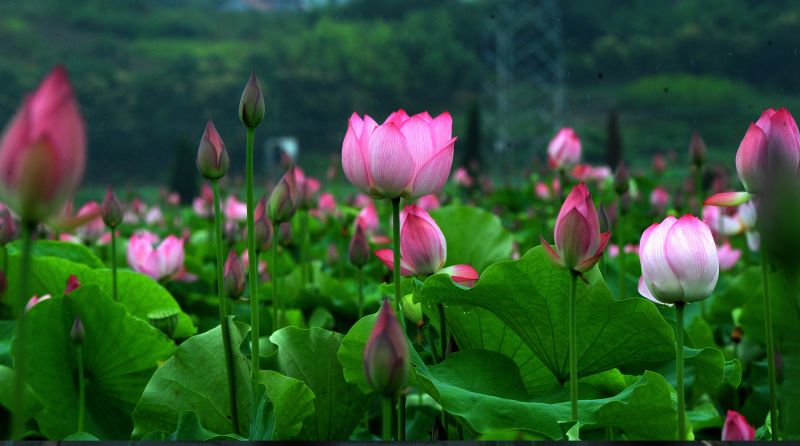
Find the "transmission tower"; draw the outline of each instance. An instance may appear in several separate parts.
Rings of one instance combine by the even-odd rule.
[[[544,147],[556,128],[561,122],[564,105],[564,82],[563,45],[558,0],[493,0],[487,21],[485,57],[488,67],[485,85],[485,127],[493,138],[492,155],[505,170],[529,165],[537,152],[544,152]]]

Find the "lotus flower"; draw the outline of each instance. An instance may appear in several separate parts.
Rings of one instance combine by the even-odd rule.
[[[413,205],[408,205],[401,214],[400,237],[401,274],[405,276],[425,276],[442,272],[449,274],[454,281],[466,286],[473,286],[478,277],[477,271],[469,265],[455,265],[444,269],[446,258],[446,243],[443,233],[430,215],[422,209]],[[394,266],[394,252],[389,249],[380,249],[374,253],[391,271]]]
[[[475,181],[473,179],[465,167],[460,167],[455,170],[454,175],[454,180],[459,186],[466,187],[471,187]]]
[[[545,201],[549,201],[552,197],[550,189],[545,182],[539,181],[534,186],[536,196],[540,199]]]
[[[741,250],[732,248],[732,247],[728,241],[724,241],[723,244],[717,247],[717,253],[719,261],[720,269],[722,271],[730,270],[734,267],[739,260],[741,256]]]
[[[196,159],[196,165],[202,176],[207,179],[212,180],[217,180],[223,177],[227,172],[230,162],[229,156],[222,139],[211,120],[209,120],[199,143]]]
[[[744,229],[744,227],[741,220],[726,214],[721,207],[714,206],[704,206],[702,212],[703,221],[707,224],[713,233],[725,236],[740,234]]]
[[[669,202],[670,197],[668,192],[664,188],[659,186],[653,189],[650,195],[650,202],[651,206],[660,212],[664,212]]]
[[[201,194],[199,197],[195,197],[192,203],[192,207],[196,215],[203,218],[213,218],[213,205],[214,207],[213,191],[207,183],[204,183],[201,190]]]
[[[4,131],[0,145],[0,191],[10,206],[16,210],[24,222],[41,221],[58,212],[72,195],[81,181],[86,162],[86,140],[84,124],[64,67],[56,67],[42,82],[34,93],[27,97]]]
[[[688,303],[705,299],[712,293],[718,280],[720,264],[715,243],[710,228],[704,223],[692,215],[686,215],[678,219],[670,216],[646,229],[640,238],[639,249],[642,273],[639,285],[639,292],[648,299],[667,304],[679,302]]]
[[[225,202],[223,211],[227,220],[231,221],[240,222],[245,221],[247,217],[247,206],[245,203],[241,202],[233,195],[229,195]]]
[[[408,344],[399,322],[388,300],[384,299],[375,324],[368,339],[364,353],[364,364],[366,377],[369,384],[374,391],[387,395],[396,394],[405,384],[409,373],[410,356]]]
[[[64,293],[65,295],[70,293],[81,286],[81,285],[77,277],[73,274],[71,274],[68,278],[66,284]]]
[[[299,206],[304,209],[309,209],[314,205],[315,197],[319,191],[321,186],[319,180],[309,176],[306,176],[302,169],[296,166],[294,169],[295,174],[295,178],[298,194]]]
[[[346,177],[355,187],[375,198],[386,199],[403,198],[412,199],[439,191],[448,179],[453,159],[455,137],[451,137],[452,129],[452,119],[449,113],[445,112],[434,118],[425,112],[409,117],[404,110],[398,110],[390,115],[381,126],[366,114],[363,119],[355,112],[350,118],[342,149],[342,165]]]
[[[377,234],[380,228],[379,219],[375,205],[370,199],[356,217],[356,224],[362,227],[373,244],[388,244],[391,240],[384,235]]]
[[[547,148],[548,164],[552,169],[567,169],[579,163],[581,156],[581,142],[578,136],[572,128],[561,128],[549,143]]]
[[[184,261],[184,240],[170,235],[156,247],[153,246],[158,242],[158,238],[155,234],[145,231],[141,231],[132,235],[129,241],[127,255],[129,265],[137,272],[145,274],[157,280],[175,276],[182,272]]]
[[[797,125],[791,114],[784,108],[777,111],[770,109],[765,110],[757,122],[750,125],[740,145],[736,155],[736,166],[739,177],[748,192],[753,193],[758,193],[763,191],[768,181],[774,180],[774,174],[778,173],[794,177],[800,164],[800,136]]]
[[[584,183],[580,183],[570,192],[561,208],[556,221],[554,235],[557,252],[541,237],[541,242],[553,261],[560,266],[581,273],[588,271],[598,262],[610,238],[611,232],[600,233],[598,216],[588,189]]]
[[[755,429],[749,424],[744,416],[737,412],[732,410],[728,410],[722,431],[721,440],[724,441],[753,441],[755,437]]]
[[[254,228],[256,245],[260,250],[265,251],[271,246],[273,237],[273,226],[266,213],[266,207],[267,205],[266,198],[262,198],[258,203],[254,212]]]
[[[440,202],[438,198],[435,194],[426,195],[418,198],[416,204],[418,206],[426,211],[431,211],[440,207]]]

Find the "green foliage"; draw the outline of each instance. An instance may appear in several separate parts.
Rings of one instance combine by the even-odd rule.
[[[476,207],[452,205],[433,210],[431,215],[439,226],[445,236],[447,243],[447,261],[446,266],[458,264],[469,264],[480,272],[490,264],[510,258],[512,247],[512,234],[503,227],[499,218],[487,211]]]

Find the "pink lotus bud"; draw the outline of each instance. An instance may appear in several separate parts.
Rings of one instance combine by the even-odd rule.
[[[696,168],[702,167],[707,159],[708,153],[706,145],[704,141],[698,132],[693,132],[689,146],[689,156],[693,166]]]
[[[5,245],[15,238],[17,234],[17,226],[11,213],[5,206],[0,206],[0,245]]]
[[[721,441],[753,441],[755,437],[755,429],[749,424],[744,416],[737,412],[732,410],[728,410],[725,422],[722,431]]]
[[[50,294],[46,294],[40,297],[36,295],[32,296],[30,300],[27,303],[25,307],[25,311],[26,313],[30,311],[34,306],[42,302],[51,298]]]
[[[426,211],[431,211],[440,207],[440,202],[438,198],[435,194],[426,195],[418,198],[416,204],[421,208]]]
[[[40,221],[55,214],[73,194],[81,180],[85,166],[86,156],[86,138],[83,120],[78,110],[78,106],[64,68],[60,66],[54,69],[31,95],[27,97],[4,131],[0,145],[0,191],[12,208],[16,209],[23,221],[28,222]]]
[[[80,282],[74,274],[71,274],[68,278],[65,289],[64,293],[65,295],[70,293],[81,286]]]
[[[79,316],[76,316],[72,327],[70,331],[70,337],[72,342],[77,345],[83,345],[85,340],[85,332],[83,324]]]
[[[719,261],[721,271],[729,270],[733,268],[739,260],[741,256],[741,250],[732,248],[732,247],[728,241],[725,241],[722,245],[717,247],[717,253]]]
[[[364,229],[360,224],[356,224],[355,231],[349,246],[349,261],[355,266],[362,267],[368,263],[370,258],[370,247]]]
[[[289,221],[295,213],[299,204],[299,193],[296,181],[295,167],[292,167],[280,180],[273,190],[268,203],[268,213],[271,220],[275,222],[281,223]]]
[[[271,246],[273,237],[273,226],[266,213],[266,198],[262,197],[259,201],[254,212],[254,228],[256,244],[262,251],[267,249]]]
[[[784,108],[777,111],[770,109],[765,110],[758,121],[750,125],[740,145],[736,155],[736,166],[739,177],[748,192],[753,193],[763,192],[767,182],[775,180],[775,175],[794,176],[800,163],[800,135],[795,121],[790,113]]]
[[[122,222],[123,216],[123,210],[121,204],[110,187],[108,187],[102,204],[102,219],[105,224],[112,229],[117,227]]]
[[[230,162],[228,153],[223,142],[212,121],[210,119],[207,124],[198,147],[196,163],[198,169],[205,179],[216,180],[223,177],[227,172]]]
[[[405,384],[409,373],[410,355],[407,341],[399,322],[388,300],[384,299],[375,324],[370,334],[364,353],[364,364],[367,380],[372,389],[385,395],[392,395],[398,392]]]
[[[366,114],[363,119],[355,112],[350,118],[342,149],[342,165],[346,177],[355,187],[374,198],[389,199],[400,197],[411,199],[438,192],[447,181],[452,163],[456,138],[452,137],[452,119],[449,113],[445,112],[435,118],[424,112],[410,117],[401,109],[390,115],[381,126]]]
[[[319,216],[324,217],[328,215],[338,215],[337,203],[335,198],[332,194],[328,193],[322,193],[319,198],[317,207]]]
[[[172,277],[181,272],[184,262],[184,240],[171,235],[154,248],[158,240],[157,236],[146,231],[141,231],[132,235],[129,241],[127,255],[129,265],[134,271],[145,274],[156,280]]]
[[[579,183],[568,195],[557,217],[554,234],[557,252],[542,238],[542,244],[553,261],[558,265],[577,272],[585,272],[592,268],[599,260],[609,240],[611,233],[607,232],[601,234],[598,217],[589,191],[584,183]]]
[[[463,187],[471,187],[474,183],[473,179],[468,172],[466,168],[460,167],[455,170],[454,175],[454,181],[459,185]]]
[[[246,284],[246,281],[244,265],[241,259],[237,256],[235,251],[231,250],[224,264],[224,288],[228,297],[235,299],[240,297],[244,292]]]
[[[645,297],[667,304],[678,302],[689,303],[705,299],[714,291],[719,275],[719,260],[715,243],[710,228],[703,222],[692,215],[685,215],[679,219],[669,216],[659,224],[654,224],[645,230],[640,239],[640,256],[642,275],[639,291]]]
[[[658,186],[651,191],[650,198],[650,205],[654,208],[659,212],[664,212],[664,211],[669,203],[670,197],[668,192],[662,187]]]
[[[740,205],[749,201],[753,198],[753,195],[746,192],[720,192],[708,198],[704,201],[704,205],[724,207],[732,207]]]
[[[581,154],[581,142],[578,136],[572,128],[565,127],[559,130],[550,142],[547,149],[548,161],[548,165],[553,169],[559,170],[571,168],[580,162]]]
[[[250,77],[241,97],[239,107],[239,116],[240,120],[246,127],[255,129],[263,119],[265,112],[265,103],[262,91],[254,71]]]
[[[550,190],[548,186],[545,182],[540,181],[535,184],[535,193],[538,198],[545,201],[549,201],[552,197]]]

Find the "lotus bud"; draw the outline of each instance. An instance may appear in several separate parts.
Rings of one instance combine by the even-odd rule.
[[[697,131],[692,133],[689,148],[689,153],[692,165],[696,169],[702,168],[707,158],[707,148],[704,141]]]
[[[254,212],[254,228],[256,245],[263,251],[267,250],[272,245],[273,231],[273,226],[266,213],[267,200],[264,196],[259,201]]]
[[[582,148],[580,139],[575,131],[571,128],[566,127],[559,130],[549,143],[547,149],[547,154],[548,164],[551,169],[562,170],[571,168],[580,162]]]
[[[619,195],[623,195],[627,192],[629,188],[629,184],[630,176],[624,162],[620,162],[614,176],[614,188],[615,192]]]
[[[80,282],[74,274],[71,274],[68,279],[66,283],[66,285],[64,293],[65,295],[70,293],[81,286]]]
[[[766,109],[756,123],[751,123],[738,149],[736,156],[736,165],[738,176],[749,193],[759,193],[763,192],[778,179],[795,176],[800,162],[800,136],[796,122],[787,109],[774,110]]]
[[[123,216],[123,211],[122,206],[111,188],[108,187],[102,205],[102,218],[104,223],[109,227],[113,229],[117,227],[122,222]]]
[[[147,316],[151,325],[164,333],[168,337],[172,338],[177,327],[179,310],[175,308],[162,308],[162,309],[151,311]]]
[[[241,259],[237,256],[235,251],[231,250],[225,262],[224,269],[224,289],[229,298],[235,299],[239,298],[244,292],[246,284],[244,264]]]
[[[294,169],[293,166],[281,179],[273,190],[269,200],[268,207],[269,216],[272,221],[280,223],[289,221],[296,211],[298,207],[299,198]]]
[[[370,246],[363,228],[360,224],[357,223],[355,231],[349,246],[349,261],[355,266],[360,268],[367,264],[371,256]]]
[[[737,412],[732,410],[728,410],[722,431],[721,440],[724,441],[753,441],[755,437],[755,429],[749,424],[744,416]]]
[[[72,327],[70,333],[70,337],[72,342],[76,345],[83,345],[85,340],[85,332],[83,324],[79,316],[76,316]]]
[[[263,118],[265,113],[265,103],[262,91],[255,73],[253,72],[242,94],[239,106],[239,116],[240,120],[246,127],[254,129],[259,125]]]
[[[409,349],[406,339],[399,322],[388,300],[384,299],[375,324],[370,335],[364,352],[365,370],[368,383],[374,391],[387,395],[392,395],[396,393],[405,385],[409,371]]]
[[[207,124],[199,145],[196,160],[196,164],[203,177],[210,180],[216,180],[223,177],[227,172],[229,165],[229,156],[224,144],[212,121],[210,119]]]

